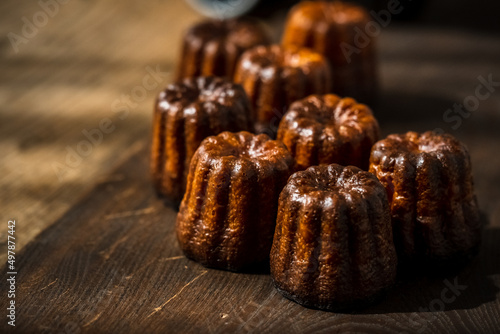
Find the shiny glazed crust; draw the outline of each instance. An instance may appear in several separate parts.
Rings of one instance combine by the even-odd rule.
[[[241,83],[250,98],[254,112],[253,117],[257,133],[265,133],[274,138],[281,118],[290,104],[295,101],[311,94],[324,94],[330,90],[330,81],[329,67],[325,58],[319,54],[307,49],[294,47],[285,49],[277,45],[270,46],[259,46],[249,50],[243,54],[238,64],[235,75],[235,82]]]
[[[356,308],[375,298],[395,281],[397,261],[392,235],[389,207],[384,187],[379,182],[374,175],[353,166],[344,167],[336,164],[311,167],[292,175],[280,196],[277,223],[271,253],[271,275],[277,288],[289,298],[309,307],[331,310]]]
[[[386,189],[391,206],[394,235],[396,246],[402,258],[409,259],[423,258],[438,260],[454,260],[465,257],[475,250],[480,240],[480,222],[477,201],[474,193],[469,154],[465,146],[450,135],[431,132],[421,133],[409,132],[405,134],[393,134],[375,144],[372,151],[370,161],[370,171],[377,176]]]
[[[196,152],[191,162],[186,193],[181,204],[177,219],[177,235],[179,243],[187,257],[199,262],[206,266],[236,271],[268,259],[276,220],[278,197],[290,174],[293,166],[293,159],[283,143],[271,139],[266,135],[256,135],[246,132],[233,133],[225,132],[220,135],[206,138]]]
[[[199,23],[188,30],[183,39],[183,45],[181,58],[177,76],[178,80],[186,77],[207,76],[217,76],[232,79],[234,74],[234,70],[238,59],[244,51],[258,45],[268,45],[270,40],[263,28],[257,23],[249,19],[238,18],[240,19],[220,20],[209,20]]]
[[[333,83],[332,92],[342,96],[352,96],[365,103],[372,102],[376,89],[377,75],[375,55],[376,47],[376,36],[360,37],[360,31],[365,33],[367,25],[373,19],[363,7],[339,1],[330,2],[324,1],[302,1],[290,10],[285,26],[282,44],[286,46],[308,47],[319,53],[323,54],[329,61],[331,66]]]
[[[184,194],[189,164],[192,156],[204,138],[225,131],[232,131],[251,130],[252,126],[250,118],[250,105],[247,97],[242,87],[220,78],[208,77],[202,77],[194,79],[185,79],[182,83],[172,84],[159,94],[156,104],[153,122],[153,135],[151,155],[151,170],[154,186],[158,193],[176,204],[180,202]]]
[[[277,139],[283,141],[296,160],[298,170],[302,170],[314,165],[336,163],[343,165],[353,165],[367,170],[372,145],[379,139],[379,126],[369,107],[357,103],[353,98],[341,98],[332,94],[325,95],[313,95],[292,104],[292,105],[279,124]]]

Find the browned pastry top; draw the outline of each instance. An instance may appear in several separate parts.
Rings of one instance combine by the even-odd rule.
[[[383,171],[392,169],[389,167],[394,165],[397,161],[403,159],[415,167],[421,165],[427,157],[439,158],[445,154],[452,154],[457,156],[467,162],[469,161],[469,155],[465,145],[449,134],[439,134],[433,131],[430,131],[420,134],[416,132],[408,132],[405,134],[394,134],[390,135],[385,139],[378,142],[373,146],[370,162],[372,167],[382,178],[384,174]]]
[[[433,260],[432,262],[448,261],[461,263],[477,250],[481,233],[481,226],[477,201],[474,190],[470,159],[466,146],[450,135],[431,131],[423,133],[410,132],[403,134],[394,134],[374,144],[370,159],[370,171],[376,175],[386,189],[391,207],[392,218],[396,245],[401,255],[401,264],[413,259],[425,258]]]
[[[247,100],[246,94],[242,87],[222,78],[214,77],[200,77],[196,78],[186,78],[181,82],[168,85],[165,90],[160,93],[158,97],[158,107],[166,111],[173,107],[173,110],[178,110],[185,109],[185,112],[189,112],[189,107],[200,108],[208,113],[212,111],[216,112],[216,106],[224,106],[229,107]],[[246,115],[240,115],[243,117]]]
[[[395,165],[408,165],[413,167],[406,172],[412,174],[417,169],[427,169],[431,168],[429,164],[432,161],[443,161],[445,168],[450,168],[455,171],[458,167],[460,175],[466,173],[470,173],[470,158],[466,146],[449,134],[441,134],[431,131],[423,133],[409,132],[402,134],[395,134],[389,135],[386,139],[378,141],[373,147],[370,159],[370,168],[386,186],[389,198],[392,198],[395,184],[400,181],[394,180],[392,176]],[[457,160],[449,160],[448,156]],[[429,174],[433,171],[429,169]],[[399,200],[395,197],[394,201]]]
[[[290,178],[282,194],[287,194],[288,198],[296,202],[306,203],[309,201],[316,201],[321,198],[326,206],[334,204],[331,202],[333,194],[340,194],[343,196],[356,192],[362,194],[385,197],[385,191],[376,176],[357,167],[353,166],[348,166],[344,167],[336,164],[309,167],[307,170],[294,173]]]
[[[204,21],[194,26],[186,32],[186,42],[204,44],[212,41],[221,43],[221,42],[230,47],[233,45],[242,49],[246,49],[255,45],[269,42],[268,38],[264,30],[260,29],[256,29],[257,25],[255,21],[245,18],[238,18],[240,19],[220,20],[210,20]]]
[[[326,59],[320,54],[306,48],[293,47],[293,46],[284,48],[284,47],[277,45],[273,45],[269,46],[257,46],[245,52],[242,56],[240,62],[240,67],[251,72],[260,73],[263,78],[263,80],[272,78],[276,73],[272,68],[300,68],[306,73],[313,67],[324,67],[326,63]],[[268,69],[266,73],[266,68]]]
[[[232,160],[245,161],[253,164],[260,169],[266,168],[271,165],[276,170],[285,170],[289,169],[293,159],[284,144],[278,141],[273,140],[265,134],[255,135],[245,131],[237,133],[224,132],[217,136],[208,137],[199,148],[197,154],[200,159],[211,159],[213,160],[222,159],[226,162]]]
[[[323,1],[302,1],[291,10],[291,16],[296,24],[310,25],[322,22],[334,23],[338,25],[347,24],[357,24],[370,21],[370,17],[364,8],[353,4],[341,1],[335,1],[331,2]]]
[[[363,104],[357,103],[353,98],[342,98],[333,94],[328,94],[324,95],[313,95],[292,104],[282,121],[292,123],[298,128],[308,128],[324,131],[323,136],[333,135],[338,136],[351,136],[354,132],[363,132],[370,131],[366,135],[376,140],[378,135],[377,131],[378,127],[378,123],[374,117],[370,108]]]
[[[402,154],[408,155],[431,154],[436,155],[445,152],[464,154],[468,154],[464,145],[454,137],[448,134],[439,134],[433,131],[429,131],[421,134],[414,132],[408,132],[405,134],[394,134],[390,135],[385,139],[378,142],[374,147],[374,158],[376,159],[382,157],[382,155],[391,158],[396,158]],[[387,151],[389,155],[386,154]]]
[[[296,160],[298,170],[302,170],[310,166],[321,164],[338,163],[342,165],[353,165],[367,170],[371,147],[379,138],[379,125],[368,106],[357,103],[353,98],[341,98],[333,93],[325,95],[311,95],[292,104],[282,119],[279,125],[277,138],[285,143]]]

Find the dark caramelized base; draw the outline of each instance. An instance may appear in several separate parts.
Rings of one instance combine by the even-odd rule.
[[[250,274],[254,274],[269,275],[269,259],[264,260],[250,264],[234,265],[236,264],[225,262],[211,261],[207,261],[201,260],[194,255],[187,252],[183,250],[184,255],[190,260],[197,262],[207,268],[228,271],[237,273]]]
[[[327,304],[319,304],[313,300],[295,295],[279,287],[277,283],[273,279],[273,283],[275,287],[282,295],[288,299],[293,301],[307,308],[320,310],[334,312],[353,313],[359,311],[375,304],[382,300],[386,295],[390,287],[388,287],[380,291],[375,294],[364,299],[360,299],[354,300],[347,302],[337,302],[333,301]]]

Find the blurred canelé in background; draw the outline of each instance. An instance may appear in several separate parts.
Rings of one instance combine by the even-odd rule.
[[[312,94],[324,94],[330,91],[331,83],[330,71],[327,59],[318,53],[306,48],[291,46],[287,48],[276,44],[269,46],[259,46],[245,52],[241,57],[235,72],[234,81],[242,85],[251,101],[256,133],[264,133],[274,138],[277,132],[280,120],[293,102]]]
[[[371,32],[369,27],[371,19],[370,14],[363,7],[340,1],[303,1],[293,7],[288,14],[282,39],[282,45],[290,46],[308,47],[319,53],[323,54],[329,61],[333,84],[330,92],[343,96],[350,96],[364,103],[371,104],[375,98],[377,83],[376,46],[376,35]]]
[[[247,50],[258,45],[266,45],[270,43],[270,38],[264,28],[255,20],[248,18],[234,18],[225,20],[209,19],[199,23],[190,28],[185,34],[183,38],[183,44],[177,76],[178,81],[187,77],[208,76],[212,75],[232,79],[237,62],[242,53]]]
[[[373,13],[368,10],[385,11],[395,6],[389,0],[361,1],[362,6],[346,1],[307,1],[285,0],[278,1],[240,0],[186,0],[199,12],[214,19],[196,24],[184,36],[183,47],[177,79],[203,75],[214,75],[232,78],[236,61],[244,51],[258,45],[267,45],[271,41],[257,21],[250,21],[239,17],[244,14],[261,18],[265,18],[276,13],[288,13],[281,39],[282,45],[286,47],[307,47],[323,55],[329,62],[331,73],[331,88],[329,92],[343,96],[350,96],[363,103],[373,105],[376,99],[378,83],[378,76],[376,50],[377,38],[368,31]],[[412,17],[418,13],[424,2],[398,1],[398,11],[391,11],[390,18],[397,12],[397,17]]]

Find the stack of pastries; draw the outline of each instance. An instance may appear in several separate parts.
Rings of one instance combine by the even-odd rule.
[[[370,107],[363,103],[372,99],[376,84],[374,54],[371,46],[347,64],[338,45],[352,37],[355,28],[366,22],[366,10],[339,2],[305,1],[293,8],[287,21],[282,45],[271,44],[266,32],[257,22],[242,18],[225,21],[205,21],[191,28],[184,37],[177,81],[160,93],[155,107],[151,159],[153,184],[158,193],[179,208],[176,228],[179,245],[187,257],[209,267],[234,271],[244,271],[262,264],[269,266],[276,288],[285,296],[305,306],[329,310],[356,309],[373,301],[394,283],[399,266],[423,261],[445,263],[473,255],[480,241],[479,211],[474,193],[469,154],[464,145],[450,135],[435,132],[395,134],[379,141],[379,124]],[[346,92],[362,101],[346,96]]]

